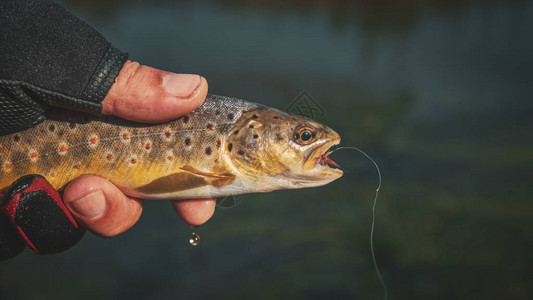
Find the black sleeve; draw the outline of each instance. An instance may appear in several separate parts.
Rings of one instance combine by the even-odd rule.
[[[0,134],[5,134],[26,129],[44,120],[46,111],[51,107],[59,107],[96,114],[101,114],[101,102],[106,95],[127,58],[126,54],[113,47],[95,30],[58,5],[47,1],[31,0],[0,0]]]

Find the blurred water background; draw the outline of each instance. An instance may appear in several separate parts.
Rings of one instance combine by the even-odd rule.
[[[359,147],[375,158],[383,173],[383,184],[376,210],[375,252],[392,299],[532,299],[533,210],[533,80],[533,3],[529,1],[417,1],[410,0],[356,1],[115,1],[67,0],[60,3],[104,34],[115,46],[130,53],[130,58],[151,66],[176,72],[202,74],[209,81],[211,93],[246,99],[285,109],[305,90],[325,112],[314,117],[338,131],[343,138],[342,145]],[[44,258],[27,250],[16,258],[0,264],[0,294],[2,299],[102,299],[111,298],[178,299],[380,299],[384,295],[373,266],[369,248],[371,205],[378,177],[372,163],[356,152],[338,152],[333,157],[347,170],[344,178],[320,188],[245,195],[234,208],[217,210],[213,219],[198,230],[202,243],[195,248],[187,242],[191,231],[164,201],[147,201],[142,218],[134,228],[116,238],[104,239],[88,234],[73,250]]]

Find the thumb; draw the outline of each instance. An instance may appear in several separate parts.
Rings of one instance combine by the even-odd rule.
[[[101,177],[90,175],[85,175],[76,179],[68,185],[63,194],[63,201],[67,207],[77,220],[86,228],[99,235],[106,237],[115,236],[125,231],[134,225],[138,220],[142,212],[142,200],[128,197],[125,195],[115,186],[106,179]]]
[[[206,79],[198,75],[188,74],[176,74],[141,65],[137,62],[127,61],[124,65],[114,83],[102,103],[103,109],[103,114],[118,116],[125,119],[142,122],[165,122],[188,113],[198,107],[204,100],[207,94],[208,87]]]

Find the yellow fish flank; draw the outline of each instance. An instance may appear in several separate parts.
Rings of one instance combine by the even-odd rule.
[[[131,122],[113,117],[93,117],[66,111],[50,116],[47,120],[28,130],[0,137],[0,196],[6,192],[8,187],[21,176],[32,174],[41,174],[57,189],[62,189],[72,180],[84,174],[93,174],[107,178],[130,196],[151,199],[169,199],[215,197],[247,193],[318,186],[326,184],[342,176],[342,170],[330,167],[323,156],[330,147],[340,142],[340,136],[329,128],[312,120],[246,101],[220,96],[209,95],[202,105],[190,114],[167,123],[154,125]]]

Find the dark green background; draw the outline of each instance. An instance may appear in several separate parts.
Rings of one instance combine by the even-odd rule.
[[[342,145],[361,147],[381,165],[383,184],[377,206],[375,245],[377,258],[392,299],[527,299],[532,297],[533,159],[533,75],[533,3],[524,1],[372,1],[216,1],[179,3],[168,1],[62,1],[72,12],[99,30],[117,47],[130,53],[130,58],[152,66],[177,72],[202,74],[208,79],[212,93],[242,98],[284,109],[304,90],[326,111],[318,120],[337,130],[343,138]],[[141,221],[133,228],[115,239],[104,239],[89,234],[76,246],[64,254],[42,257],[26,250],[21,256],[0,264],[0,298],[5,299],[117,298],[246,299],[378,299],[384,297],[370,257],[369,240],[372,201],[377,179],[373,164],[355,151],[337,152],[334,157],[346,170],[346,175],[334,183],[319,188],[243,196],[236,207],[218,210],[212,220],[197,231],[202,239],[198,248],[187,244],[191,232],[165,201],[147,201]]]

